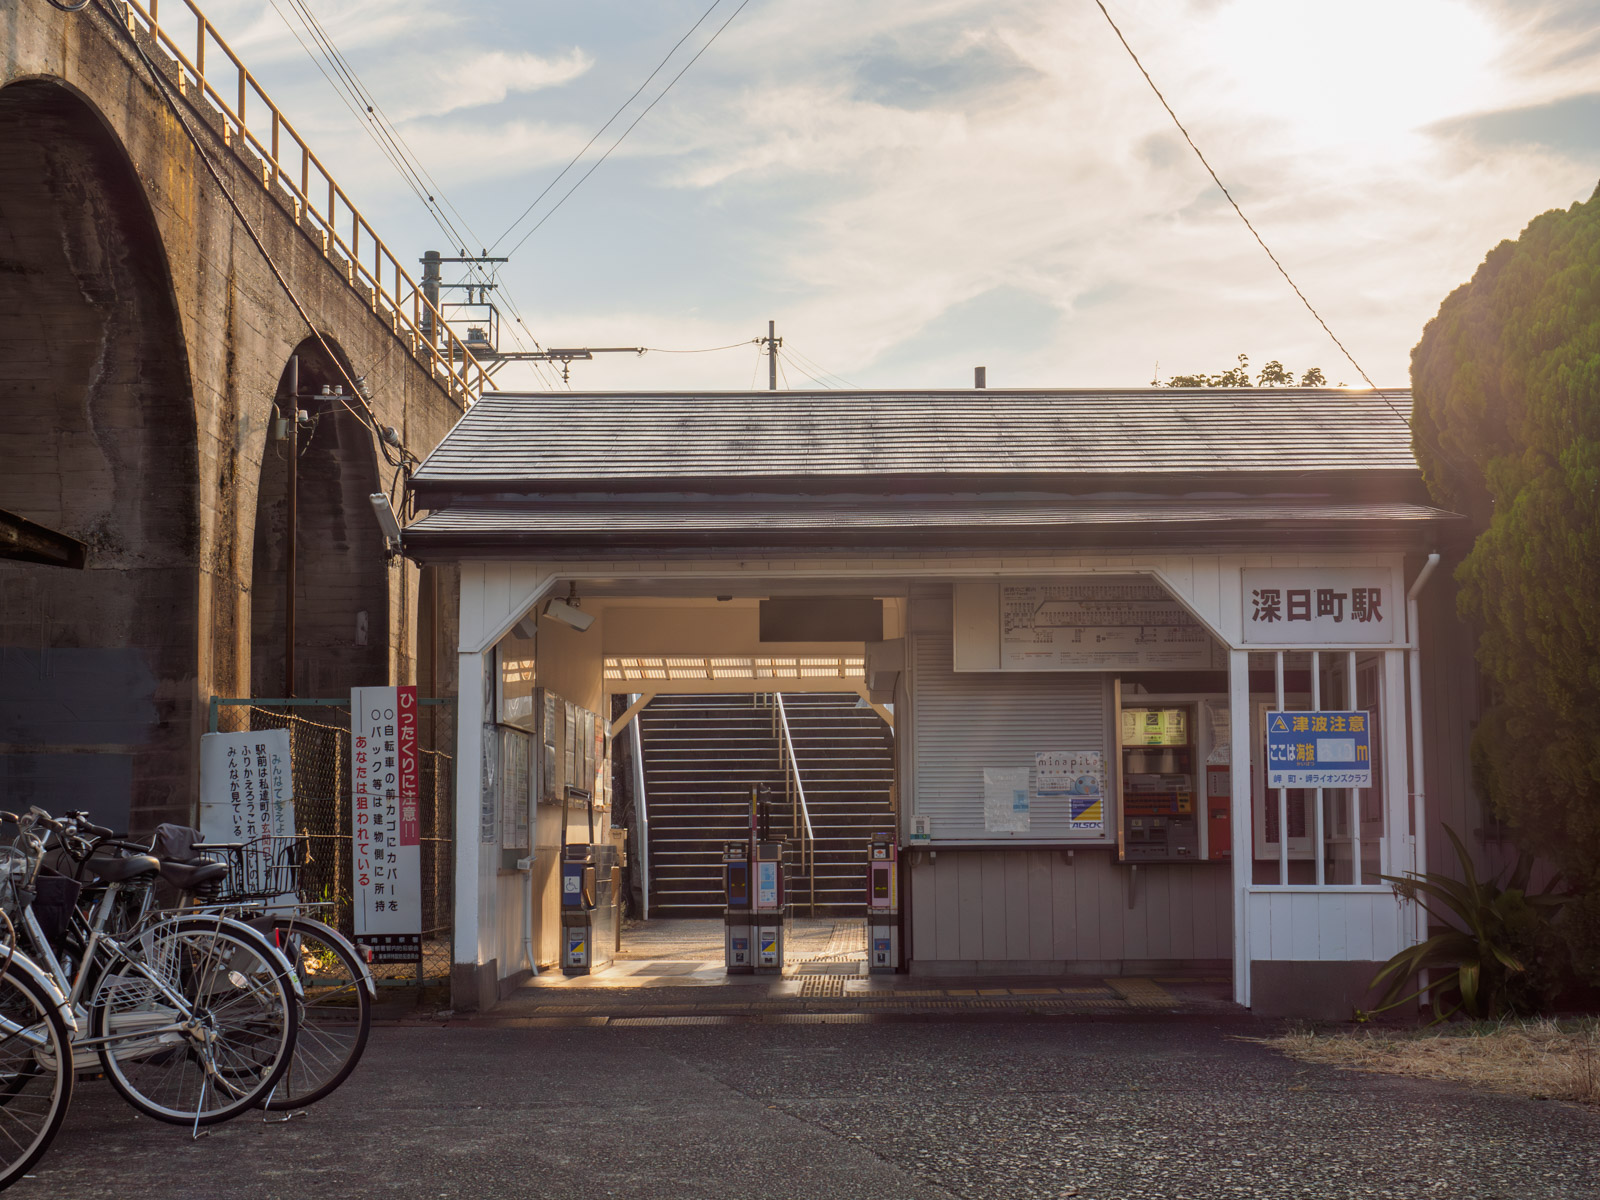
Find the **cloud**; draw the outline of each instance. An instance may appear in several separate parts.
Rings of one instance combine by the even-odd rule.
[[[546,342],[712,346],[763,333],[768,316],[822,367],[869,386],[969,386],[972,366],[986,359],[993,385],[1133,384],[1180,371],[1221,369],[1239,352],[1357,380],[1222,197],[1094,6],[1011,0],[814,0],[750,5],[503,274]],[[1119,0],[1110,6],[1128,39],[1244,210],[1327,320],[1381,384],[1401,383],[1421,326],[1498,240],[1516,234],[1537,212],[1587,196],[1594,186],[1594,80],[1600,76],[1596,5],[1529,0],[1349,0],[1339,5],[1283,4],[1281,0]],[[404,0],[319,0],[318,10],[412,145],[467,215],[496,234],[589,137],[704,7],[648,6],[624,22],[559,4],[486,5],[469,20]],[[385,240],[428,245],[438,236],[284,31],[257,20],[252,37],[282,65],[268,85],[367,208],[388,211]],[[601,360],[572,368],[586,387],[748,386],[755,351]],[[217,0],[244,14],[278,18],[256,0]]]
[[[431,86],[425,94],[413,98],[403,111],[404,117],[428,116],[437,117],[463,109],[501,103],[514,93],[530,93],[568,83],[592,69],[594,57],[575,47],[560,55],[547,57],[529,53],[497,51],[453,55],[447,63],[432,59],[414,64],[424,69]]]

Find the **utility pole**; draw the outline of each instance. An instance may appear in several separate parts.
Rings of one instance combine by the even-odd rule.
[[[770,320],[767,338],[757,340],[767,348],[769,356],[769,390],[777,390],[778,358],[778,349],[782,344],[782,339],[775,334],[775,321]]]

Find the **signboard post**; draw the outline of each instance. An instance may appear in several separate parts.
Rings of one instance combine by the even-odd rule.
[[[416,686],[352,688],[351,716],[353,922],[355,943],[370,948],[373,963],[420,963],[422,934]]]
[[[1371,788],[1370,715],[1363,711],[1340,711],[1298,712],[1268,711],[1266,717],[1268,788]]]

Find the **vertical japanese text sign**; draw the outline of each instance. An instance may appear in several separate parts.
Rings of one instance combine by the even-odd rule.
[[[420,962],[422,925],[421,898],[417,698],[415,686],[352,688],[351,768],[352,816],[352,900],[355,942],[370,948],[374,963]]]
[[[263,837],[286,838],[295,835],[292,776],[290,768],[290,733],[285,729],[203,734],[201,750],[201,790],[200,827],[208,842],[245,842]],[[282,849],[275,843],[263,843],[259,851],[270,859]]]

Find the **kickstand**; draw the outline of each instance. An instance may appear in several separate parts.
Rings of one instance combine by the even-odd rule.
[[[298,1117],[307,1117],[309,1112],[305,1109],[297,1109],[289,1111],[284,1116],[278,1117],[270,1115],[271,1111],[270,1106],[277,1090],[278,1085],[274,1085],[272,1090],[263,1106],[263,1123],[287,1123]]]
[[[199,1123],[201,1114],[203,1110],[207,1091],[209,1087],[209,1073],[203,1080],[199,1102],[196,1109],[194,1123],[192,1130],[191,1140],[196,1141],[203,1137],[209,1136],[211,1132],[209,1128],[202,1130]]]

